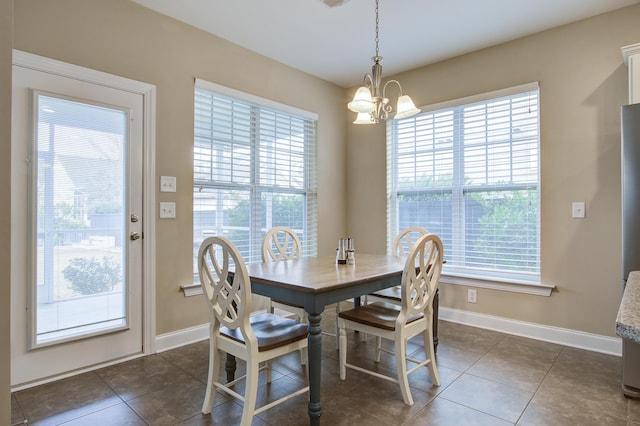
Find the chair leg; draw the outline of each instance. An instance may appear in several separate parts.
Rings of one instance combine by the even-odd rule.
[[[335,326],[336,336],[336,349],[339,350],[340,344],[339,324],[339,319],[338,315],[340,312],[340,304],[339,301],[336,305],[335,313],[336,315],[336,322]]]
[[[216,390],[214,383],[218,378],[220,367],[220,360],[223,355],[223,351],[218,351],[215,344],[210,343],[209,364],[209,369],[208,373],[207,386],[202,408],[202,414],[210,414],[216,395]]]
[[[396,337],[395,342],[395,351],[396,361],[397,377],[405,404],[412,406],[414,403],[409,386],[407,371],[406,348],[406,339]]]
[[[440,386],[441,382],[439,376],[436,365],[435,353],[433,341],[433,332],[431,328],[424,331],[423,336],[425,356],[427,356],[430,361],[428,365],[429,372],[431,380],[435,386]]]
[[[381,343],[382,339],[380,336],[376,336],[376,351],[375,362],[378,363],[380,362],[381,356]]]
[[[307,348],[302,348],[304,349],[300,349],[299,354],[300,352],[300,362],[302,366],[306,365],[307,360],[308,356]]]
[[[267,383],[271,383],[272,381],[272,364],[271,360],[266,360],[265,363],[267,378]]]
[[[248,362],[246,368],[247,368],[245,388],[245,398],[243,408],[242,417],[240,423],[241,426],[247,426],[251,425],[254,414],[256,404],[258,383],[259,367],[258,363]]]
[[[306,365],[307,360],[308,356],[307,348],[302,348],[304,349],[300,349],[299,354],[300,352],[300,363],[302,366]],[[308,321],[307,316],[305,311],[305,314],[301,317],[299,317],[299,321],[308,325]]]
[[[343,324],[339,324],[339,328],[336,333],[339,334],[339,366],[340,372],[339,372],[341,381],[346,379],[346,367],[347,347],[346,330]]]

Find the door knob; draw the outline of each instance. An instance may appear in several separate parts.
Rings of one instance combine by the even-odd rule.
[[[134,241],[140,239],[142,237],[141,233],[136,232],[132,232],[130,235],[130,239]]]

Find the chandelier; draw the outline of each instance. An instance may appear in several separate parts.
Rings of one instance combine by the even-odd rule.
[[[376,26],[375,35],[376,55],[371,59],[374,63],[371,74],[366,74],[363,81],[364,85],[358,88],[352,101],[348,103],[348,109],[357,113],[357,117],[353,124],[376,124],[383,120],[387,120],[390,114],[393,110],[386,95],[387,86],[392,83],[397,84],[400,92],[397,102],[396,112],[393,118],[398,119],[412,116],[420,112],[410,97],[402,92],[402,88],[400,84],[397,80],[389,80],[380,88],[382,80],[382,66],[379,64],[382,58],[379,54],[379,13],[378,0],[375,0],[375,7]]]

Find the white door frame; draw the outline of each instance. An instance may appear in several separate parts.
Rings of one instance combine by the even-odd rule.
[[[13,65],[57,75],[69,77],[141,95],[143,99],[143,202],[143,236],[142,243],[143,247],[142,284],[142,355],[156,353],[155,340],[156,329],[155,324],[155,232],[155,106],[156,89],[154,85],[133,80],[70,64],[14,49],[13,54]],[[58,376],[34,383],[30,383],[22,388],[58,379],[64,376]],[[63,375],[66,376],[101,367],[100,365]],[[12,390],[20,389],[13,386]]]

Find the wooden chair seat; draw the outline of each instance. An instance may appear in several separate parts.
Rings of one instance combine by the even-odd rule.
[[[399,306],[393,304],[381,302],[376,302],[371,304],[348,310],[339,313],[339,317],[348,320],[369,326],[391,331],[394,331],[396,326],[396,320],[401,310]],[[410,314],[406,323],[409,324],[424,317],[423,313],[418,314]]]
[[[307,338],[308,332],[308,326],[303,323],[268,313],[260,313],[250,317],[250,325],[257,339],[259,352],[266,351],[280,347],[299,340]],[[233,330],[226,327],[220,327],[220,334],[244,344],[245,342],[239,327]]]

